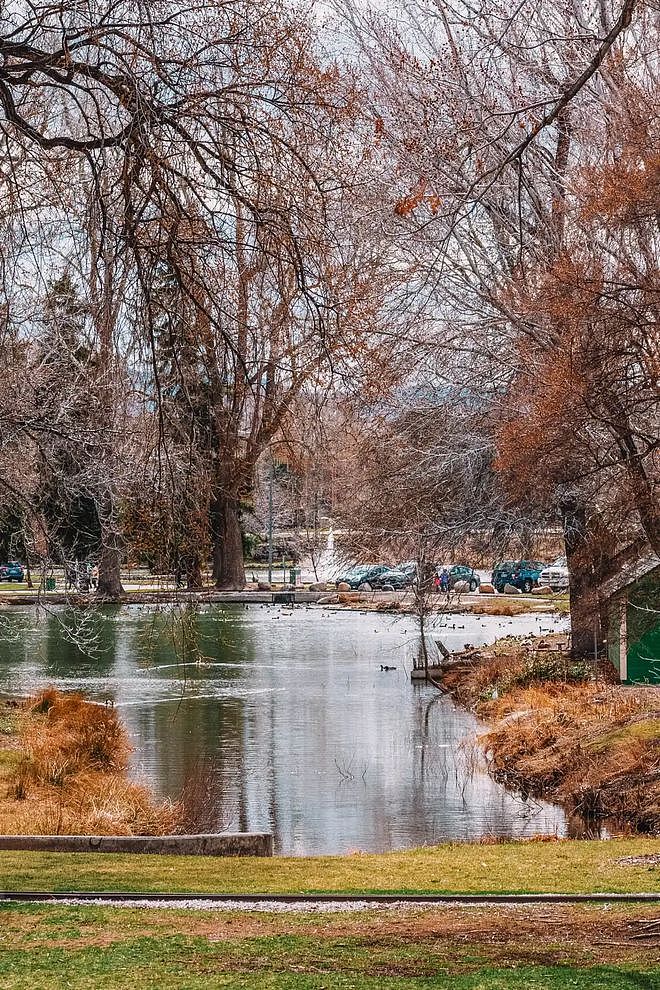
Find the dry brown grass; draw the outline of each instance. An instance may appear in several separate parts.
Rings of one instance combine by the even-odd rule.
[[[506,679],[523,671],[524,661],[524,650],[513,640],[508,640],[509,652],[501,652],[496,648],[491,649],[471,650],[470,657],[464,664],[459,662],[448,668],[443,678],[443,684],[466,707],[476,708],[483,699],[492,697],[493,692]],[[475,663],[473,657],[478,657]]]
[[[130,751],[130,744],[115,708],[89,703],[80,694],[65,694],[49,689],[27,704],[34,717],[26,722],[23,731],[23,745],[28,754],[35,777],[48,780],[54,775],[58,783],[62,774],[69,775],[92,769],[118,771],[125,769]]]
[[[570,680],[577,673],[563,654],[535,652],[533,643],[510,641],[480,652],[481,662],[467,662],[448,673],[445,683],[462,702],[475,708],[480,716],[495,724],[480,740],[488,754],[492,770],[499,779],[530,794],[552,798],[583,814],[612,819],[622,825],[642,831],[660,832],[660,713],[655,692],[636,691],[606,682]]]
[[[0,831],[6,834],[165,834],[177,830],[181,815],[179,806],[171,802],[155,803],[147,788],[127,777],[127,763],[131,749],[125,730],[115,709],[90,703],[77,694],[66,694],[50,689],[26,703],[17,721],[17,747],[12,748],[13,759],[0,783],[4,788],[4,796],[0,790]]]
[[[528,613],[532,611],[541,611],[545,612],[552,611],[543,601],[539,602],[539,606],[537,609],[536,603],[532,609],[529,602],[508,601],[504,602],[495,598],[491,601],[475,603],[471,605],[469,611],[474,614],[511,617]]]

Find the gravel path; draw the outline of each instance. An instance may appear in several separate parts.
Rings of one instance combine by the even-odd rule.
[[[118,908],[159,910],[166,909],[204,911],[215,911],[280,914],[355,913],[370,911],[436,910],[443,905],[405,902],[376,903],[372,901],[346,901],[342,900],[317,902],[297,901],[291,902],[269,901],[238,901],[209,899],[205,900],[194,899],[177,901],[165,900],[114,900],[109,898],[83,899],[72,898],[64,900],[45,900],[39,903],[73,906],[94,906]],[[471,905],[457,905],[462,907]]]
[[[483,896],[468,895],[426,900],[410,899],[378,901],[372,898],[302,899],[271,899],[267,896],[234,900],[230,897],[196,896],[118,897],[113,895],[52,897],[47,894],[31,894],[29,899],[32,903],[156,910],[178,910],[282,914],[307,914],[379,912],[430,911],[442,908],[493,907],[523,908],[531,905],[602,904],[608,905],[618,902],[657,904],[660,900],[659,893],[620,894],[604,893],[599,894],[555,895],[551,894]]]

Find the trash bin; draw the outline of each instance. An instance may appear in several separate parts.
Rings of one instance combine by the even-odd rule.
[[[297,567],[291,567],[289,571],[289,584],[293,586],[302,586],[301,572],[301,568]]]
[[[53,577],[47,577],[45,584],[45,589],[47,592],[51,592],[55,591],[56,583],[56,579]]]

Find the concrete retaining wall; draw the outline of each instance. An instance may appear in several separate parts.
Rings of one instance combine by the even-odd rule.
[[[281,592],[266,591],[218,592],[190,592],[186,590],[160,592],[156,591],[132,592],[123,595],[115,602],[110,602],[95,594],[87,594],[55,592],[35,592],[11,591],[0,594],[0,606],[16,605],[21,606],[47,603],[89,608],[112,604],[118,605],[133,604],[158,604],[176,602],[187,602],[209,604],[235,603],[242,604],[273,604],[273,595]],[[294,592],[296,604],[314,604],[327,593],[313,592],[299,589]],[[364,598],[372,598],[373,594]]]
[[[236,856],[273,856],[273,835],[268,833],[224,833],[216,834],[146,836],[74,836],[56,835],[52,836],[32,835],[0,836],[0,851],[15,850],[26,851],[82,853],[88,852],[129,853],[171,855]]]

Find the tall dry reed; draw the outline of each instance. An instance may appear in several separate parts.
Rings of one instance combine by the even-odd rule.
[[[20,735],[21,760],[9,778],[6,796],[0,802],[0,827],[5,833],[56,834],[166,834],[180,829],[181,809],[176,802],[155,802],[147,787],[129,778],[127,769],[131,748],[126,731],[116,709],[91,703],[78,694],[66,694],[50,688],[26,703]]]

